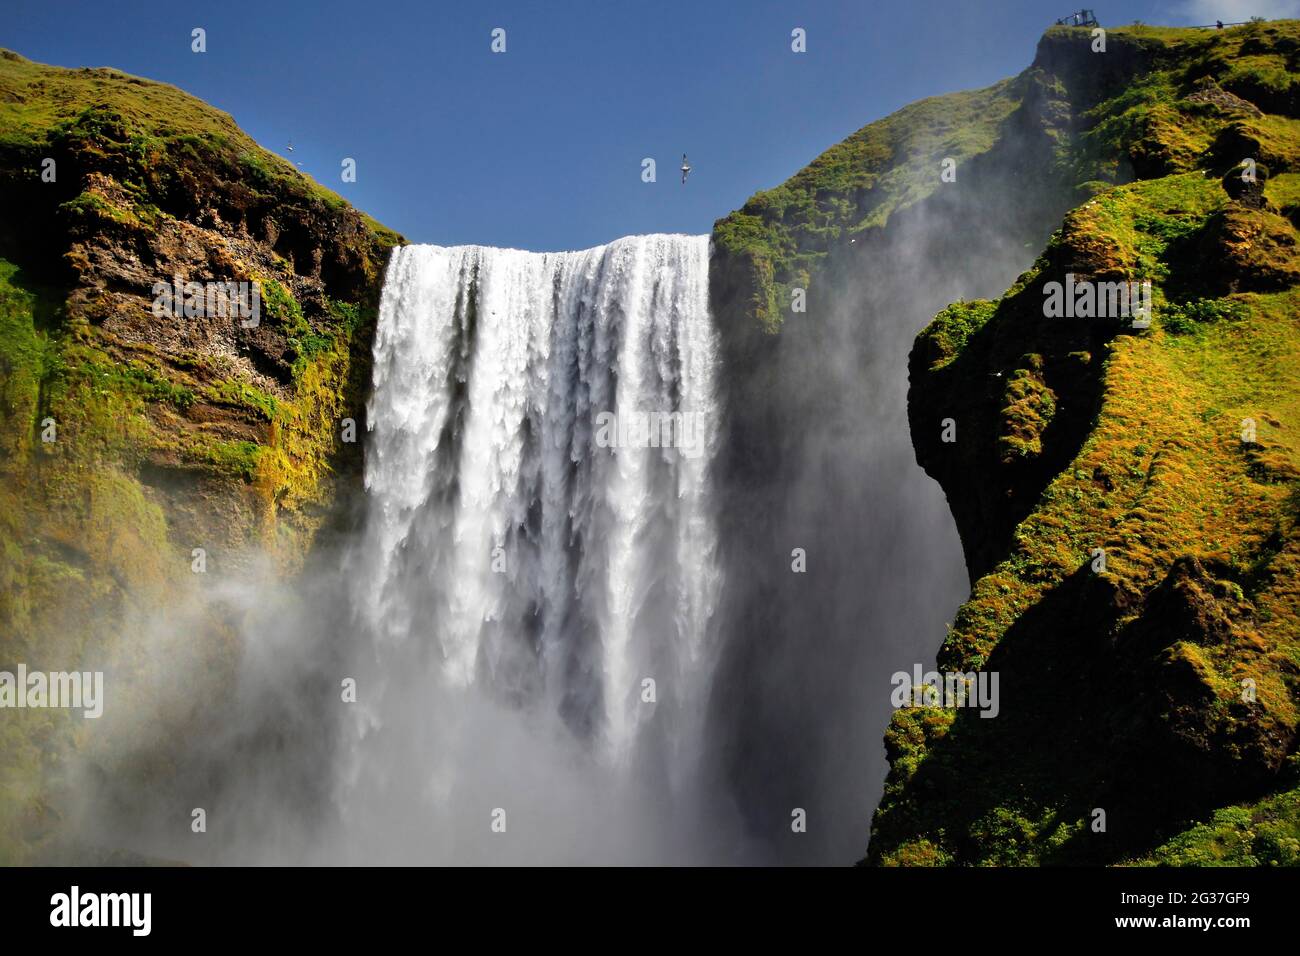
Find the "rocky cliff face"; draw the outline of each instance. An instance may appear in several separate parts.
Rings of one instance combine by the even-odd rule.
[[[1001,714],[990,721],[974,711],[924,707],[896,710],[885,741],[891,770],[873,824],[868,861],[887,864],[1160,861],[1295,862],[1300,828],[1294,777],[1297,706],[1297,509],[1296,380],[1297,65],[1300,25],[1285,21],[1214,32],[1137,27],[1110,31],[1101,53],[1086,30],[1049,30],[1026,74],[984,91],[920,103],[858,133],[772,193],[761,194],[715,227],[714,304],[731,357],[735,445],[725,466],[738,489],[724,538],[760,554],[767,540],[795,544],[809,517],[773,514],[809,469],[808,426],[857,391],[832,371],[847,347],[867,375],[870,351],[944,291],[950,295],[911,347],[907,411],[917,461],[942,485],[960,534],[972,590],[938,651],[941,670],[1001,674]],[[809,602],[808,589],[771,555],[734,612],[750,644],[819,654],[833,622],[803,614],[792,636],[786,606]],[[1152,328],[1134,331],[1119,320],[1044,317],[1045,286],[1070,274],[1083,282],[1152,282]],[[881,477],[860,461],[857,475],[822,471],[819,485],[881,534]],[[850,568],[836,584],[842,595],[885,566],[905,588],[898,550],[873,552],[865,536],[828,556]],[[737,709],[770,735],[791,724],[790,712],[751,699]],[[813,355],[806,387],[780,393],[794,350]],[[807,314],[790,310],[790,289],[808,289]],[[978,292],[1018,258],[997,294]],[[957,159],[955,183],[939,178],[942,157]],[[855,482],[877,484],[854,509]],[[1242,180],[1242,160],[1254,160],[1255,182]],[[1000,237],[1017,240],[998,255],[988,247]]]
[[[1299,863],[1295,787],[1300,621],[1297,404],[1300,400],[1296,186],[1300,146],[1295,97],[1300,25],[1278,22],[1218,33],[1162,32],[1145,43],[1121,89],[1102,88],[1076,140],[1090,162],[1132,172],[1070,212],[1038,261],[997,300],[959,303],[943,311],[919,336],[911,354],[909,415],[918,461],[944,486],[965,546],[973,588],[939,653],[942,671],[999,671],[1004,705],[998,720],[926,707],[898,712],[887,735],[892,769],[874,825],[869,859],[884,863],[1118,861]],[[1047,283],[1068,281],[1079,283],[1151,282],[1155,307],[1150,329],[1134,330],[1129,318],[1046,318]],[[1071,55],[1049,34],[1037,60],[1064,62],[1073,75],[1086,74],[1087,54]],[[955,440],[945,441],[943,419],[955,426]]]
[[[346,442],[342,421],[351,417],[362,436],[370,340],[386,251],[400,239],[247,138],[229,117],[171,87],[104,69],[65,70],[34,63],[0,50],[0,608],[0,662],[57,669],[131,665],[130,633],[143,607],[186,604],[201,587],[196,548],[207,571],[243,572],[254,555],[285,572],[303,565],[322,529],[346,518],[347,491],[359,485],[360,442]],[[5,720],[5,799],[0,807],[0,855],[21,859],[57,827],[49,795],[75,731],[54,711]],[[257,294],[257,316],[240,314],[230,295],[160,315],[156,285],[176,282],[243,283]],[[230,626],[216,611],[193,622],[192,651],[219,672],[235,655]]]

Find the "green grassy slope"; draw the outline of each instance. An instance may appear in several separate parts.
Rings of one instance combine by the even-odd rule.
[[[347,208],[347,202],[247,136],[229,115],[172,86],[105,68],[68,69],[35,63],[7,50],[0,52],[0,147],[7,156],[43,157],[56,144],[74,139],[82,149],[111,160],[123,183],[141,191],[156,190],[170,177],[183,177],[198,156],[208,164],[240,172],[246,188],[266,193],[281,201],[317,199],[335,209]],[[365,216],[374,240],[385,247],[397,243],[401,237]]]
[[[887,223],[892,212],[925,198],[941,185],[935,171],[946,157],[960,163],[989,149],[997,139],[999,128],[1022,102],[1024,83],[1008,80],[987,89],[932,98],[911,105],[864,128],[824,153],[782,185],[755,195],[742,208],[715,223],[713,238],[717,257],[742,264],[752,283],[748,305],[752,315],[769,331],[779,330],[792,286],[808,287],[810,274],[823,265],[831,249]]]
[[[829,149],[777,188],[756,194],[741,208],[714,224],[715,266],[738,292],[739,318],[755,321],[768,332],[777,332],[789,311],[789,288],[804,285],[845,246],[886,228],[892,216],[927,199],[941,189],[940,162],[949,157],[962,169],[981,159],[1013,163],[1012,152],[1026,153],[1025,136],[1045,139],[1047,148],[1027,171],[1036,189],[1049,185],[1080,200],[1109,184],[1197,167],[1205,152],[1251,146],[1264,164],[1273,156],[1273,143],[1287,139],[1297,91],[1289,51],[1266,46],[1253,25],[1221,33],[1136,25],[1108,30],[1106,53],[1092,54],[1087,30],[1054,27],[1043,36],[1033,65],[1021,75],[981,90],[944,95],[920,101],[867,126]],[[1187,69],[1214,82],[1205,88],[1177,87]],[[1287,183],[1289,202],[1294,207],[1296,184]]]

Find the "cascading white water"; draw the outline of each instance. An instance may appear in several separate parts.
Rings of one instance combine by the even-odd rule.
[[[515,758],[502,752],[518,728],[501,729],[511,713],[533,730],[554,721],[571,740],[563,751],[625,777],[636,771],[665,777],[668,790],[683,786],[695,768],[712,663],[711,623],[719,584],[709,474],[718,424],[714,388],[716,340],[708,312],[708,236],[634,236],[578,253],[537,253],[481,247],[411,246],[395,250],[384,287],[376,336],[366,469],[367,531],[349,566],[365,652],[358,660],[360,725],[344,813],[361,812],[399,761],[434,801],[449,802],[468,761],[482,765]],[[485,706],[495,713],[487,739],[470,716]],[[398,727],[437,714],[438,727]]]

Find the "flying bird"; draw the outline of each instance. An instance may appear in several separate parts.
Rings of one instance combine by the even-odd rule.
[[[685,152],[683,155],[681,170],[682,176],[681,180],[682,184],[686,184],[687,177],[692,167],[688,164]]]

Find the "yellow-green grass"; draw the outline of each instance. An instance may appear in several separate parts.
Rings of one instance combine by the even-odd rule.
[[[292,191],[314,196],[335,205],[346,205],[346,201],[305,174],[286,159],[263,148],[242,131],[230,116],[173,86],[106,68],[64,69],[30,61],[9,50],[0,50],[0,145],[24,148],[42,146],[62,131],[80,126],[94,142],[97,117],[120,119],[128,137],[127,151],[141,160],[141,166],[155,165],[162,152],[187,149],[217,151],[244,166],[251,181],[275,182]],[[106,129],[102,136],[115,135]]]

